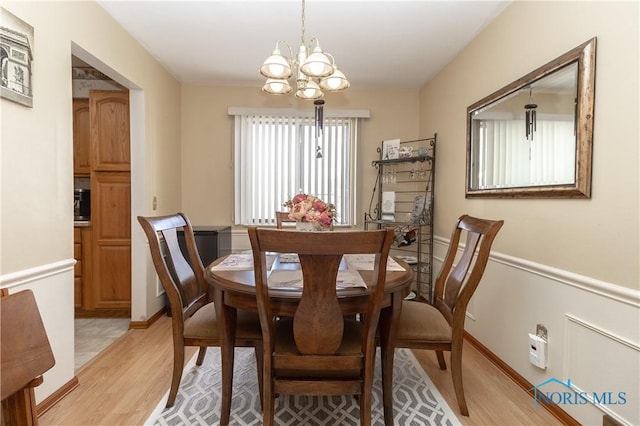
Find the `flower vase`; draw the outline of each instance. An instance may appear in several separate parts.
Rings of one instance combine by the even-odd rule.
[[[296,230],[299,231],[314,231],[316,230],[314,225],[312,222],[300,221],[296,221]]]

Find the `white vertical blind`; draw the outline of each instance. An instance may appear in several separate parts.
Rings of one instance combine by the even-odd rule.
[[[573,132],[573,123],[568,121],[538,119],[533,140],[527,140],[524,134],[524,120],[482,120],[478,129],[480,144],[477,161],[480,174],[478,184],[480,188],[493,188],[535,185],[555,185],[573,182],[575,173],[575,138]],[[569,163],[573,167],[566,167]]]
[[[352,174],[353,160],[352,155],[357,118],[325,118],[323,135],[317,139],[314,119],[309,117],[274,115],[260,115],[244,114],[235,116],[234,169],[235,187],[235,225],[262,225],[275,223],[275,212],[285,210],[282,204],[300,192],[315,195],[324,201],[335,204],[337,224],[351,224],[353,207],[351,203],[352,198]],[[315,158],[318,146],[323,158]]]

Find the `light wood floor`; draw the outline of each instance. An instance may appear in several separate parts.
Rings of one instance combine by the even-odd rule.
[[[170,318],[164,316],[146,330],[130,330],[121,338],[78,371],[79,387],[40,417],[40,425],[109,425],[142,425],[167,391],[170,384],[172,351]],[[556,425],[560,423],[543,408],[535,408],[531,397],[527,394],[471,346],[467,345],[464,350],[464,370],[465,390],[470,416],[466,417],[459,414],[449,371],[439,370],[435,356],[431,351],[413,351],[438,389],[463,425]],[[188,348],[187,359],[196,351],[192,348]]]

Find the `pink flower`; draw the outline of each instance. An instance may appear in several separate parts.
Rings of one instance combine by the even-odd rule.
[[[307,195],[303,193],[300,193],[293,197],[292,202],[294,205],[303,201],[307,199]]]
[[[332,216],[326,211],[322,211],[324,212],[321,212],[318,218],[318,223],[319,223],[324,227],[330,227],[333,221],[333,220]]]
[[[321,200],[316,198],[316,199],[313,204],[313,207],[316,211],[321,213],[325,211],[326,209],[326,204]]]
[[[299,204],[294,204],[291,208],[289,216],[293,219],[298,220],[302,220],[305,216],[307,213],[307,211],[301,203],[297,203]]]

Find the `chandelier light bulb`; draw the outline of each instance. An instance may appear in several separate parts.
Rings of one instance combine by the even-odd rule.
[[[323,97],[324,95],[317,83],[312,80],[307,82],[305,87],[299,88],[296,92],[296,97],[303,99],[317,99]]]
[[[318,78],[328,76],[334,72],[334,68],[329,58],[323,52],[319,45],[317,45],[312,54],[308,56],[301,66],[301,71],[311,77]]]
[[[260,73],[264,76],[268,78],[282,79],[290,77],[292,74],[292,70],[288,60],[281,54],[280,50],[276,47],[273,52],[272,55],[267,58],[260,69]]]
[[[350,84],[345,75],[336,66],[333,73],[327,77],[323,78],[320,82],[320,87],[325,90],[330,91],[339,91],[348,88]]]
[[[288,80],[284,79],[268,79],[262,89],[264,91],[271,94],[286,94],[291,91],[291,87],[289,84]]]

